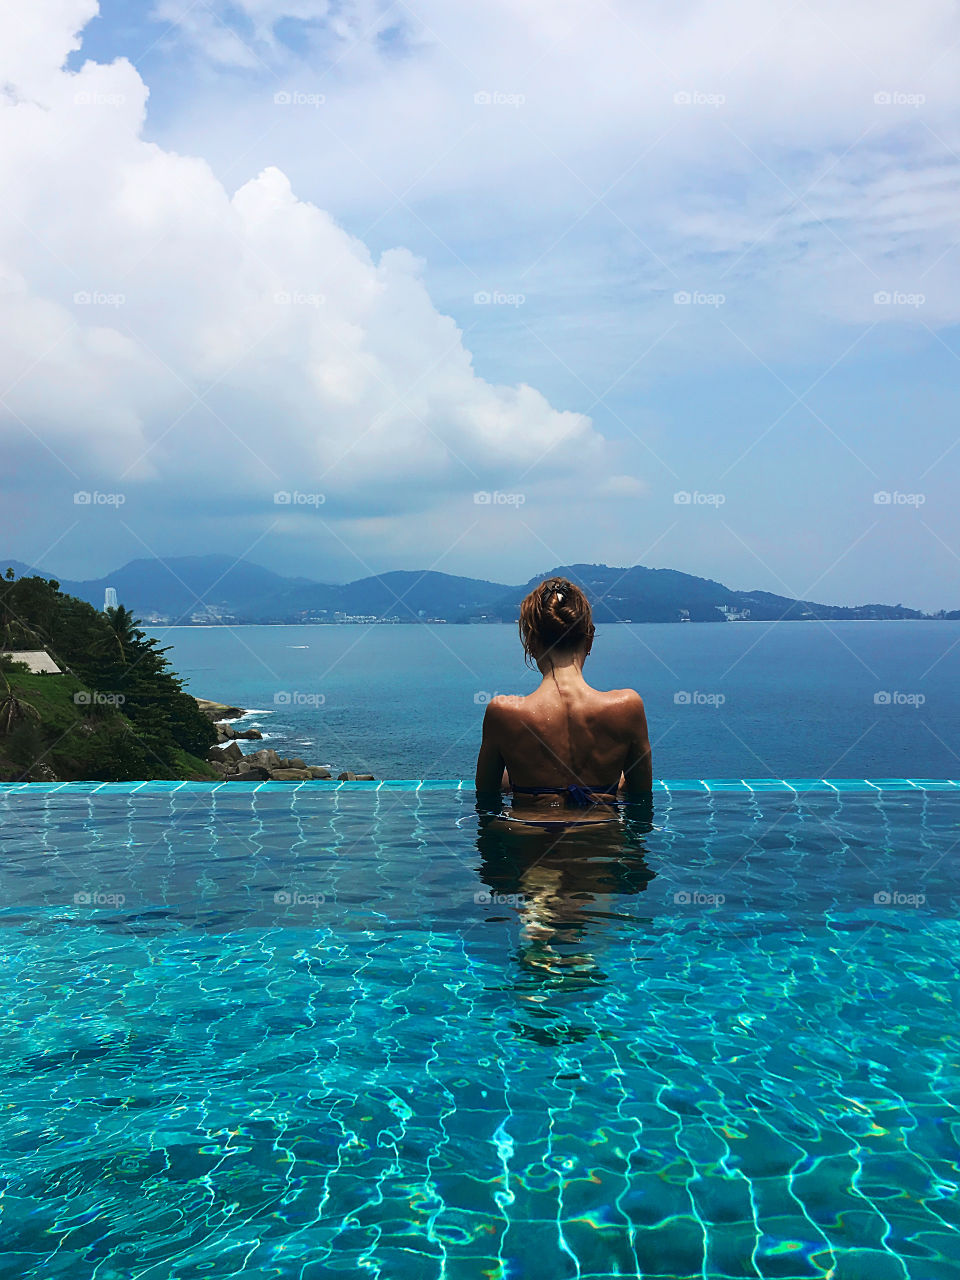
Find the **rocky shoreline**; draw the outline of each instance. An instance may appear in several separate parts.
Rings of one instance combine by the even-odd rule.
[[[333,778],[332,771],[324,766],[307,764],[301,757],[281,757],[275,750],[267,748],[244,754],[236,739],[256,740],[262,738],[262,733],[256,729],[238,731],[229,722],[247,714],[242,708],[201,698],[195,698],[201,713],[213,722],[219,741],[208,751],[207,762],[228,781],[327,781]],[[337,781],[374,781],[374,775],[345,771],[337,775]]]

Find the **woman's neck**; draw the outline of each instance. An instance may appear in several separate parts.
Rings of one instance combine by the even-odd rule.
[[[585,683],[582,672],[585,655],[580,653],[566,655],[559,655],[539,660],[537,664],[545,681],[555,682],[561,689],[581,686]]]

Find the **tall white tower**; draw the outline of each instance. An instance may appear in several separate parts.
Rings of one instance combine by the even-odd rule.
[[[116,608],[118,603],[116,589],[108,586],[105,590],[104,611]]]

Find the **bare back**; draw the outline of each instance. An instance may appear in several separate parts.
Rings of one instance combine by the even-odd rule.
[[[487,706],[477,773],[477,790],[499,790],[504,767],[511,787],[563,787],[573,784],[606,792],[622,791],[628,796],[641,796],[651,791],[650,749],[642,698],[632,689],[601,691],[588,686],[578,669],[546,674],[540,687],[529,696],[497,697]],[[523,796],[522,803],[532,803],[539,798]]]

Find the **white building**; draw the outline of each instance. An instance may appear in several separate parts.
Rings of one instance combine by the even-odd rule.
[[[117,608],[118,601],[116,589],[108,586],[105,590],[104,611]]]

